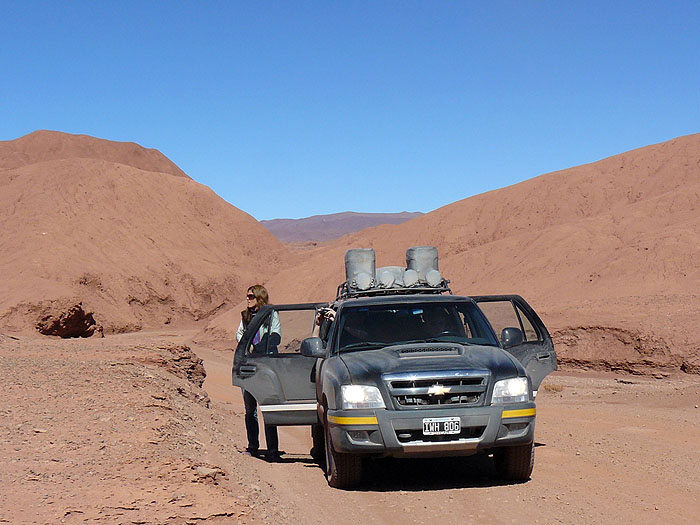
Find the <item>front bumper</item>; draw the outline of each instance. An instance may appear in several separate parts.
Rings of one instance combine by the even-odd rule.
[[[477,407],[458,409],[453,408],[434,410],[398,411],[385,409],[369,411],[328,411],[328,424],[334,447],[338,452],[398,457],[443,456],[468,455],[498,447],[530,443],[534,440],[535,419],[536,411],[534,402],[512,405]],[[451,417],[460,417],[461,431],[459,435],[423,436],[423,418]]]

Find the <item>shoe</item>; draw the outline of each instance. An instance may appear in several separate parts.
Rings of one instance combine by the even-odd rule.
[[[269,451],[266,456],[266,460],[269,462],[275,462],[273,463],[281,462],[282,459],[279,451]]]
[[[258,458],[260,457],[260,453],[258,449],[245,448],[247,449],[244,451],[244,455],[250,456]]]

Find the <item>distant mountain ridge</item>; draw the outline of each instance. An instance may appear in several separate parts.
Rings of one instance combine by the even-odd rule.
[[[401,224],[425,214],[420,212],[376,213],[341,212],[327,215],[319,215],[298,219],[282,219],[264,220],[259,222],[283,242],[297,242],[326,241],[339,238],[347,234],[356,232],[366,228],[386,224]]]

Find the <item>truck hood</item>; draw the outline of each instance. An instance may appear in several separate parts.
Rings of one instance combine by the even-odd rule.
[[[348,370],[353,384],[374,384],[383,374],[420,371],[472,370],[488,370],[495,379],[525,375],[524,369],[502,349],[490,346],[463,345],[455,343],[420,343],[422,344],[396,345],[374,350],[362,350],[341,354],[341,358]]]

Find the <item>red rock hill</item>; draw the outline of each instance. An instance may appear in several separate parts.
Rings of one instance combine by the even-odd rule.
[[[40,317],[59,314],[79,301],[108,332],[194,320],[211,315],[232,300],[237,301],[251,282],[264,279],[276,271],[287,249],[252,217],[222,200],[210,189],[192,180],[160,152],[131,143],[118,143],[85,136],[43,131],[0,144],[0,273],[0,330],[33,330]]]
[[[373,247],[377,253],[377,266],[404,264],[406,247],[417,245],[436,245],[440,253],[440,268],[458,294],[519,293],[541,313],[556,338],[563,362],[609,369],[620,368],[635,372],[656,369],[700,372],[700,214],[700,135],[692,135],[614,156],[594,163],[544,175],[519,184],[465,199],[398,226],[380,226],[352,234],[317,249],[301,254],[299,264],[283,270],[270,283],[269,289],[279,303],[333,299],[337,285],[344,280],[344,251],[354,247]],[[229,325],[225,314],[211,322],[210,334]]]

